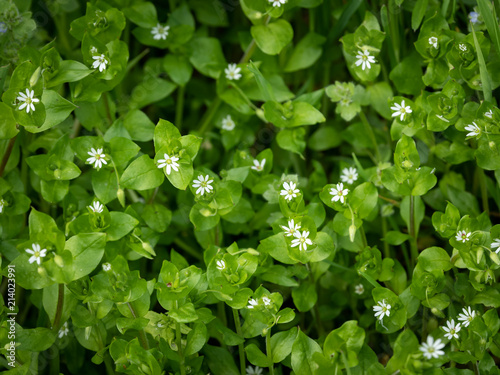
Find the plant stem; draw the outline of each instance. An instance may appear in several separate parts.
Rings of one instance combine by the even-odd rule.
[[[181,334],[181,327],[179,322],[176,322],[176,340],[177,348],[179,356],[179,361],[180,371],[181,375],[186,375],[185,360],[182,347]],[[176,301],[176,308],[178,308],[178,301]]]
[[[199,130],[200,135],[203,136],[204,133],[208,132],[213,124],[211,122],[212,119],[221,103],[221,99],[217,96],[213,101],[208,110],[205,114],[202,120],[202,124]]]
[[[193,248],[178,237],[175,238],[174,243],[192,256],[199,260],[202,260],[203,258],[201,254],[199,253]]]
[[[175,124],[179,130],[182,126],[183,116],[184,98],[185,94],[185,86],[181,86],[178,88],[177,97],[176,109],[175,120]]]
[[[271,339],[271,331],[269,328],[266,335],[266,348],[267,356],[269,364],[269,373],[270,375],[274,375],[274,368],[272,356]]]
[[[246,373],[245,351],[244,350],[243,343],[240,343],[238,346],[240,362],[240,367],[241,375],[245,375]],[[233,308],[232,311],[233,311],[233,315],[236,331],[239,336],[243,337],[241,326],[241,323],[238,310],[237,310]]]
[[[411,237],[412,237],[410,241],[410,246],[412,266],[415,264],[416,260],[418,257],[418,251],[416,234],[415,225],[414,201],[414,196],[410,194],[410,223],[409,232]]]
[[[483,169],[479,167],[477,167],[477,173],[479,176],[479,180],[481,192],[483,210],[489,217],[489,211],[488,194],[486,182],[486,176]]]
[[[108,100],[107,92],[103,92],[102,96],[107,118],[109,122],[109,124],[111,124],[113,123],[113,119],[112,118]]]
[[[350,367],[349,367],[345,353],[342,349],[341,351],[341,355],[344,366],[346,370],[347,375],[351,375]]]
[[[368,246],[365,232],[362,224],[359,229],[360,230],[361,238],[362,236],[363,247],[366,248]]]
[[[10,139],[0,165],[0,176],[1,178],[3,174],[13,149],[17,135],[16,136]]]
[[[59,284],[58,287],[58,299],[57,303],[56,312],[53,324],[53,330],[57,332],[58,332],[62,315],[62,313],[64,302],[64,284]]]
[[[144,329],[140,329],[142,330],[139,330],[139,339],[141,343],[141,344],[145,350],[149,350],[149,346],[146,334],[145,333]],[[134,319],[138,318],[137,317],[137,315],[132,305],[128,302],[127,301],[127,305]]]
[[[319,337],[323,336],[324,332],[322,325],[321,319],[318,306],[318,300],[317,300],[313,307],[312,314],[314,318],[317,331]],[[309,264],[307,263],[305,264],[309,274],[308,276],[310,281],[315,287],[316,289],[316,284],[315,279]]]
[[[372,142],[373,146],[374,147],[377,160],[379,163],[381,160],[381,156],[379,150],[377,141],[372,127],[369,123],[367,118],[365,114],[361,111],[359,115],[366,130]]]
[[[383,243],[384,257],[389,258],[390,256],[390,251],[389,244],[386,242],[388,241],[383,241]],[[387,221],[386,217],[382,217],[382,227],[383,237],[385,238],[387,234]]]

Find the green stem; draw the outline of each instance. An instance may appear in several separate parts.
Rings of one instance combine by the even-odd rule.
[[[213,125],[212,121],[211,121],[217,110],[221,104],[221,99],[217,96],[213,101],[208,110],[205,114],[202,120],[202,124],[199,130],[200,135],[203,136],[203,134],[209,131]]]
[[[412,237],[410,241],[410,246],[412,261],[412,265],[414,265],[418,256],[418,251],[416,234],[415,225],[414,201],[414,196],[410,194],[410,221],[409,232],[411,237]]]
[[[341,355],[344,366],[346,370],[347,375],[351,375],[351,373],[349,365],[347,361],[347,359],[344,351],[342,349],[341,351]]]
[[[59,284],[58,287],[58,299],[57,303],[56,312],[53,324],[53,330],[57,333],[60,327],[60,324],[64,302],[64,284]]]
[[[370,125],[366,116],[363,112],[360,112],[359,115],[366,130],[372,142],[378,162],[382,161],[381,160],[381,156],[379,150],[378,145],[372,126]]]
[[[256,44],[255,39],[252,39],[252,40],[248,46],[239,62],[239,64],[243,64],[248,62],[255,51],[256,49]]]
[[[390,256],[390,251],[389,244],[386,242],[388,241],[383,241],[383,243],[384,257],[389,258]],[[383,237],[385,238],[387,234],[387,221],[386,217],[382,217],[382,227]]]
[[[174,243],[182,249],[187,253],[199,260],[201,260],[203,259],[202,254],[201,254],[198,252],[188,244],[178,237],[175,238]]]
[[[179,356],[179,361],[180,371],[181,375],[186,375],[185,360],[182,346],[181,333],[181,327],[179,322],[176,322],[175,327],[176,325],[176,343]],[[175,304],[177,309],[179,308],[179,305],[177,300]]]
[[[105,108],[107,118],[109,122],[110,125],[111,123],[112,125],[113,121],[109,105],[107,92],[103,92],[102,97],[103,97],[103,101]]]
[[[17,136],[14,137],[10,139],[0,165],[0,176],[1,178],[4,172],[8,161],[12,152]]]
[[[269,373],[270,375],[274,375],[274,367],[272,357],[271,338],[271,329],[269,328],[266,335],[266,348],[267,356],[269,364]]]
[[[240,369],[241,375],[245,375],[246,373],[246,369],[245,353],[243,343],[240,343],[238,346],[240,362]],[[238,310],[237,310],[233,308],[232,310],[237,334],[241,337],[243,337],[241,325],[241,323]]]
[[[362,236],[363,247],[366,248],[368,246],[367,241],[366,235],[362,224],[359,229],[360,230],[361,238]]]
[[[142,52],[129,62],[126,68],[126,73],[127,73],[136,65],[137,65],[140,60],[150,52],[150,49],[148,48],[142,51]]]
[[[139,330],[139,339],[141,343],[141,344],[145,350],[149,350],[149,346],[146,334],[145,333],[144,329],[140,329],[142,330]],[[138,318],[137,317],[137,315],[132,305],[128,302],[127,301],[127,305],[134,319]]]
[[[180,130],[182,126],[183,116],[184,99],[185,95],[185,86],[181,86],[178,88],[177,97],[176,109],[175,120],[175,124],[179,130]]]
[[[481,192],[482,200],[483,211],[486,212],[487,216],[489,216],[489,211],[488,194],[486,182],[486,176],[483,169],[479,167],[477,167],[477,172],[479,176],[479,180]]]
[[[317,300],[313,307],[312,314],[313,315],[317,331],[319,337],[323,336],[324,332],[322,324],[318,305],[319,301],[320,300]],[[316,285],[316,282],[313,274],[309,264],[307,262],[305,265],[307,269],[309,274],[308,277],[312,285]]]

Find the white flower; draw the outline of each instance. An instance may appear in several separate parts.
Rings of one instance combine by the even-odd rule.
[[[470,12],[468,16],[471,22],[474,24],[478,23],[479,21],[478,19],[479,13],[472,11],[474,12]]]
[[[151,34],[153,34],[153,38],[156,40],[160,40],[161,39],[166,40],[170,26],[162,26],[162,25],[158,23],[157,26],[153,27],[151,31]]]
[[[224,270],[226,267],[225,261],[223,260],[217,260],[216,263],[216,268],[220,271]]]
[[[47,254],[47,250],[45,249],[41,249],[40,245],[36,243],[32,244],[32,249],[27,249],[25,250],[27,253],[32,255],[29,259],[29,263],[31,264],[36,261],[40,266],[41,262],[41,258],[45,257]]]
[[[484,116],[490,119],[492,119],[493,115],[493,113],[491,109],[490,110],[484,113]]]
[[[355,293],[359,295],[363,294],[364,292],[364,288],[363,284],[359,284],[355,286]]]
[[[95,201],[92,203],[93,204],[88,206],[93,212],[98,213],[102,213],[104,208],[104,207],[99,201]]]
[[[266,162],[266,159],[262,159],[262,160],[259,164],[259,161],[255,159],[254,161],[253,159],[254,166],[253,166],[250,168],[256,171],[260,171],[259,172],[263,170]]]
[[[243,76],[239,73],[241,72],[241,68],[236,66],[238,65],[236,64],[229,64],[227,68],[224,71],[227,79],[230,80],[238,80]]]
[[[93,55],[98,53],[98,51],[96,47],[94,46],[92,46],[90,50],[90,53]]]
[[[272,2],[273,7],[282,7],[280,6],[286,4],[287,0],[268,0],[271,4]]]
[[[265,306],[269,306],[271,303],[271,299],[267,297],[263,297],[262,300],[263,301]]]
[[[193,183],[192,187],[197,188],[196,194],[199,194],[204,195],[204,192],[209,193],[214,189],[211,185],[211,183],[215,180],[209,180],[210,176],[208,175],[207,174],[204,178],[202,175],[198,175],[198,180],[194,180],[194,185]]]
[[[99,54],[101,55],[92,56],[92,59],[96,60],[93,63],[92,68],[95,68],[93,69],[99,68],[100,73],[101,72],[106,69],[106,65],[110,63],[109,62],[105,57],[104,54]]]
[[[288,182],[284,182],[283,185],[283,190],[281,190],[280,195],[285,196],[284,199],[290,201],[297,196],[297,194],[301,191],[298,189],[296,189],[296,185],[294,182],[290,181]]]
[[[405,106],[405,100],[402,100],[401,105],[397,104],[399,103],[394,103],[394,105],[395,106],[391,107],[391,110],[395,111],[392,115],[392,117],[395,117],[400,116],[400,121],[404,120],[406,116],[406,114],[412,113],[412,110],[410,106]]]
[[[471,233],[464,230],[460,231],[456,234],[456,239],[457,241],[461,241],[464,243],[470,240]]]
[[[377,305],[373,306],[373,311],[375,312],[374,316],[378,318],[380,320],[382,320],[384,316],[389,316],[390,314],[391,305],[385,303],[385,299],[381,300],[383,301],[379,301]]]
[[[299,246],[299,250],[307,250],[307,245],[311,245],[313,244],[311,240],[308,237],[310,233],[309,231],[303,231],[301,235],[300,231],[297,231],[292,235],[296,238],[291,241],[291,247],[294,247]]]
[[[492,249],[496,248],[498,250],[494,251],[498,254],[500,251],[500,239],[495,239],[494,242],[491,243],[491,247]]]
[[[230,115],[227,115],[222,121],[222,129],[226,130],[227,131],[232,131],[235,127],[235,123]]]
[[[258,306],[258,301],[255,299],[251,299],[247,302],[250,304],[246,307],[249,309],[252,309],[257,306]]]
[[[338,183],[335,188],[331,188],[330,193],[333,197],[332,196],[332,201],[336,201],[335,202],[340,200],[341,204],[345,202],[345,198],[348,194],[349,190],[348,189],[344,189],[343,183]]]
[[[466,135],[467,137],[472,136],[477,136],[481,134],[481,130],[478,125],[474,122],[472,122],[472,124],[465,127],[465,131],[466,130],[470,132]]]
[[[263,375],[263,370],[259,366],[251,367],[253,366],[248,366],[246,369],[246,375]]]
[[[434,340],[434,339],[430,334],[427,338],[427,342],[422,344],[419,349],[427,359],[438,358],[439,358],[439,356],[446,354],[441,349],[445,347],[445,344],[442,343],[440,339]]]
[[[107,164],[106,160],[104,160],[104,159],[106,155],[104,154],[103,153],[103,149],[101,148],[96,149],[92,148],[91,149],[88,153],[91,157],[86,160],[89,164],[94,164],[94,168],[99,169],[101,168],[103,163]]]
[[[5,207],[6,203],[3,199],[0,199],[0,213],[4,212],[3,211],[4,205]]]
[[[460,45],[459,43],[459,49],[464,52],[468,51],[467,50],[467,48],[465,44],[461,43]]]
[[[357,60],[355,63],[356,66],[361,66],[364,71],[366,68],[371,69],[371,63],[375,63],[375,59],[373,55],[372,57],[369,52],[367,50],[363,51],[358,51],[358,55],[356,55]]]
[[[295,232],[299,230],[301,227],[300,225],[296,224],[295,224],[293,219],[292,219],[288,221],[288,227],[284,226],[281,226],[281,227],[285,232],[285,234],[287,237],[294,236]]]
[[[453,337],[457,339],[459,338],[458,333],[461,329],[461,327],[460,323],[455,324],[454,319],[452,319],[446,322],[447,326],[447,327],[442,326],[442,329],[446,332],[445,337],[451,340]]]
[[[33,103],[37,103],[40,101],[38,98],[34,97],[34,90],[29,90],[27,87],[25,95],[23,92],[19,92],[18,95],[17,100],[24,103],[19,106],[18,110],[24,110],[22,109],[26,108],[26,113],[30,113],[30,109],[33,113],[35,111],[35,107]]]
[[[350,167],[348,168],[344,168],[340,177],[342,181],[347,183],[350,185],[354,183],[358,178],[358,174],[356,168]]]
[[[68,335],[69,331],[68,324],[66,321],[60,329],[58,333],[58,337],[61,338]]]
[[[436,37],[430,37],[428,40],[430,45],[431,45],[435,48],[437,49],[438,47],[438,38]]]
[[[476,314],[476,312],[469,307],[465,308],[465,306],[462,310],[463,313],[458,315],[458,320],[463,322],[462,324],[466,327],[468,327],[471,321],[475,318]]]
[[[111,270],[112,267],[110,263],[104,263],[102,266],[102,267],[105,272],[109,272],[107,271]]]
[[[169,156],[169,155],[165,153],[164,155],[164,159],[159,159],[158,162],[158,168],[166,168],[166,175],[170,175],[172,169],[177,172],[178,172],[179,163],[178,165],[177,161],[180,159],[176,156]]]

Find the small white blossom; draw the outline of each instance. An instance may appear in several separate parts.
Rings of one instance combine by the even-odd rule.
[[[471,232],[467,232],[464,230],[460,231],[456,234],[456,239],[457,241],[461,241],[464,243],[470,240]]]
[[[461,43],[460,45],[459,43],[459,49],[464,52],[468,51],[467,50],[467,46],[465,44]]]
[[[474,122],[472,122],[472,124],[465,127],[465,131],[466,130],[470,132],[465,136],[470,137],[477,136],[481,134],[481,130],[478,125]]]
[[[280,7],[285,4],[286,4],[287,0],[268,0],[271,4],[272,2],[273,7]]]
[[[271,299],[267,297],[263,297],[262,300],[263,301],[265,306],[269,306],[271,303]]]
[[[230,115],[227,115],[222,121],[222,129],[227,130],[225,131],[230,131],[234,130],[235,126],[235,123]]]
[[[308,237],[310,233],[309,231],[303,231],[301,234],[300,231],[297,231],[292,235],[296,238],[291,241],[291,247],[294,247],[299,246],[299,250],[307,250],[307,246],[309,245],[313,245],[312,241],[308,238]]]
[[[332,196],[332,201],[336,201],[335,202],[340,200],[341,203],[345,203],[345,198],[348,194],[349,190],[348,189],[344,189],[343,183],[338,183],[335,188],[331,188],[330,193],[333,197]]]
[[[500,251],[500,239],[495,239],[491,244],[491,248],[494,249],[496,249],[495,252],[496,253],[498,254]]]
[[[493,115],[493,112],[490,108],[490,110],[484,113],[484,116],[490,119],[492,119]]]
[[[427,359],[438,358],[439,358],[439,356],[446,354],[441,349],[445,347],[445,344],[442,343],[440,339],[434,340],[434,339],[430,334],[427,338],[427,342],[422,344],[419,349]]]
[[[401,105],[397,104],[399,103],[394,103],[394,107],[391,107],[391,110],[395,111],[392,115],[392,117],[396,117],[400,116],[400,121],[404,121],[405,118],[407,114],[412,113],[412,110],[410,106],[405,106],[405,100],[402,100]]]
[[[61,338],[68,335],[69,331],[68,324],[66,321],[61,328],[60,328],[58,333],[58,337]]]
[[[105,272],[109,272],[107,271],[111,270],[112,267],[110,263],[104,263],[102,266],[102,267]]]
[[[178,172],[179,163],[176,162],[180,159],[176,156],[169,156],[169,155],[165,153],[164,155],[164,159],[159,159],[158,162],[158,168],[165,168],[167,173],[165,174],[170,175],[172,169],[177,172]]]
[[[17,100],[18,100],[23,103],[19,106],[18,110],[24,110],[22,109],[26,108],[26,113],[30,113],[30,109],[33,113],[35,111],[35,107],[33,103],[37,103],[40,101],[38,98],[34,97],[34,90],[29,90],[27,87],[25,95],[23,92],[19,92],[18,95]]]
[[[254,166],[253,166],[250,168],[256,171],[260,171],[259,172],[263,170],[266,162],[266,159],[262,159],[262,160],[259,164],[259,161],[255,159],[254,161],[253,159]]]
[[[214,180],[213,179],[209,180],[210,176],[208,175],[207,174],[204,178],[202,175],[198,175],[198,180],[194,180],[194,185],[193,183],[192,187],[197,188],[196,194],[199,194],[204,195],[205,191],[208,195],[213,189],[214,188],[210,185],[212,184]]]
[[[288,227],[284,226],[281,226],[281,227],[285,232],[285,236],[290,237],[290,236],[294,236],[295,232],[299,230],[301,227],[300,225],[296,224],[295,224],[293,219],[292,219],[288,221]]]
[[[87,153],[91,156],[91,157],[86,160],[89,164],[94,164],[94,168],[99,169],[101,168],[103,164],[107,164],[106,160],[103,159],[107,156],[103,153],[103,148],[98,148],[97,150],[93,148],[90,149],[92,150]]]
[[[363,284],[359,284],[355,286],[355,293],[359,295],[362,295],[364,292],[364,288]]]
[[[90,53],[93,55],[97,54],[98,52],[97,48],[94,46],[92,46],[90,50]]]
[[[438,47],[438,38],[436,37],[430,37],[428,41],[429,41],[429,44],[433,46],[433,47],[437,49]]]
[[[373,311],[375,312],[374,316],[380,320],[382,320],[384,316],[389,316],[390,314],[391,305],[385,303],[385,299],[382,299],[384,300],[378,302],[377,305],[373,306]]]
[[[460,323],[455,324],[454,319],[452,319],[446,322],[447,326],[448,327],[443,326],[442,329],[446,332],[445,337],[451,340],[453,338],[459,339],[458,333],[461,329],[461,327]]]
[[[236,66],[238,65],[236,64],[229,64],[227,68],[224,71],[227,79],[230,80],[239,80],[242,76],[240,72],[241,72],[241,68]]]
[[[110,62],[106,59],[104,54],[99,54],[101,55],[92,56],[92,59],[96,60],[93,63],[92,68],[96,69],[99,68],[99,72],[100,72],[104,71],[109,63]]]
[[[371,69],[371,64],[376,62],[374,56],[371,56],[369,52],[366,50],[364,51],[358,51],[358,55],[356,55],[357,62],[356,60],[355,65],[357,66],[361,66],[364,71],[366,68]]]
[[[251,367],[253,366],[248,366],[246,369],[246,375],[263,375],[263,370],[259,366]]]
[[[294,182],[290,181],[288,182],[284,182],[283,185],[283,190],[281,190],[280,195],[285,197],[284,198],[284,199],[290,201],[297,196],[297,195],[300,191],[300,190],[296,188],[296,184]]]
[[[474,12],[470,12],[468,16],[470,20],[470,22],[472,22],[474,24],[478,23],[479,21],[478,19],[479,13],[472,11]]]
[[[25,250],[27,253],[32,255],[29,259],[29,263],[31,264],[36,261],[39,266],[41,263],[41,258],[45,257],[47,254],[47,250],[45,249],[41,249],[40,245],[36,243],[32,244],[32,249],[27,249]]]
[[[223,260],[217,260],[216,263],[216,268],[220,271],[224,270],[226,267],[225,261]]]
[[[93,212],[98,213],[102,213],[104,208],[104,207],[99,201],[95,201],[92,203],[93,204],[88,206]]]
[[[169,26],[162,26],[162,25],[158,23],[157,26],[153,27],[151,31],[151,34],[153,34],[153,38],[156,40],[166,40],[167,37],[169,32]]]
[[[257,306],[258,306],[258,301],[255,299],[251,299],[247,302],[250,304],[246,307],[249,309],[252,309]]]
[[[5,205],[6,205],[6,204],[5,200],[1,199],[0,200],[0,213],[2,213]]]
[[[465,306],[462,310],[463,313],[459,314],[458,319],[458,320],[463,322],[462,324],[466,327],[468,327],[471,321],[475,318],[476,314],[476,312],[469,307],[465,308]]]
[[[350,167],[348,168],[344,168],[340,177],[343,182],[345,182],[350,185],[354,183],[358,178],[358,174],[356,168]]]

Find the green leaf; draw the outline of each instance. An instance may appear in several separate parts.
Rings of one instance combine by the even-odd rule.
[[[87,234],[79,234],[70,238],[66,241],[65,250],[69,250],[73,256],[74,278],[76,280],[91,273],[99,264],[104,254],[104,250],[106,242],[106,235],[103,233],[91,233]]]
[[[165,232],[170,223],[172,216],[172,212],[164,206],[160,204],[154,203],[145,206],[143,211],[141,215],[144,220],[149,227],[154,230],[161,233]]]
[[[250,344],[245,347],[245,351],[249,362],[254,365],[256,366],[263,367],[269,367],[270,365],[269,361],[266,355],[254,344]]]
[[[444,249],[437,247],[432,247],[426,249],[419,254],[418,259],[419,264],[427,271],[430,272],[435,270],[449,271],[452,267],[450,260],[450,256]]]
[[[421,91],[424,87],[424,83],[422,81],[422,72],[420,64],[420,58],[415,54],[406,58],[391,71],[389,77],[393,82],[399,92],[403,94],[415,95],[415,96],[419,95]]]
[[[137,226],[139,222],[133,217],[127,214],[122,212],[114,211],[110,212],[111,222],[109,227],[107,228],[106,232],[108,236],[108,241],[116,241],[120,239],[129,233],[133,228]]]
[[[475,48],[476,50],[479,67],[481,80],[481,86],[484,96],[485,100],[492,103],[492,92],[491,81],[481,48],[481,47],[478,41],[474,27],[472,27],[472,31],[474,39]],[[491,25],[496,29],[496,33],[498,33],[498,26],[496,26],[496,21]]]
[[[428,0],[417,0],[417,1],[413,9],[411,20],[412,27],[413,31],[416,31],[419,27],[422,21],[426,11],[427,10]]]
[[[190,49],[191,47],[191,53],[189,59],[192,65],[201,73],[212,78],[217,79],[224,68],[226,68],[226,61],[219,40],[215,38],[201,37],[193,39],[189,44]]]
[[[143,155],[132,162],[123,173],[120,179],[120,183],[122,187],[137,190],[143,190],[152,189],[161,185],[164,180],[164,174],[157,167],[152,159],[147,155]]]
[[[293,301],[295,305],[300,312],[306,312],[310,310],[316,303],[318,298],[315,285],[307,281],[303,281],[299,287],[292,290],[292,295]]]
[[[65,120],[76,107],[77,106],[62,97],[56,92],[51,90],[50,90],[44,90],[41,102],[44,104],[46,113],[45,120],[40,127],[29,125],[25,128],[30,132],[34,133],[38,133],[49,129],[59,124]]]
[[[500,31],[498,27],[497,20],[496,10],[495,5],[493,2],[485,0],[478,0],[477,3],[480,13],[483,19],[489,34],[495,46],[498,56],[500,56]],[[477,51],[477,44],[476,49]],[[479,52],[478,57],[479,59]],[[474,29],[474,27],[471,28]]]
[[[9,139],[14,137],[18,132],[16,125],[16,121],[12,111],[10,107],[9,107],[4,103],[0,102],[0,139]]]
[[[341,351],[345,353],[348,367],[355,367],[358,363],[358,355],[363,345],[365,337],[365,333],[363,329],[358,326],[358,322],[353,320],[343,323],[341,327],[336,329],[329,333],[324,342],[324,353],[327,358],[340,357]]]
[[[55,75],[46,83],[48,89],[49,88],[54,87],[64,83],[71,82],[75,82],[80,80],[84,78],[94,71],[90,69],[85,65],[77,61],[69,60],[65,60],[61,62],[59,68]]]
[[[309,337],[301,331],[299,331],[298,335],[293,344],[292,348],[291,359],[291,363],[293,371],[297,374],[306,375],[314,375],[317,366],[314,361],[313,357],[315,353],[322,353],[321,349],[318,343]]]
[[[303,37],[295,47],[285,66],[284,71],[287,72],[292,72],[310,67],[319,59],[323,51],[321,47],[325,42],[327,38],[313,32],[310,32]]]
[[[286,45],[292,41],[293,37],[293,30],[290,24],[286,20],[280,19],[267,25],[255,25],[251,27],[251,35],[255,40],[258,47],[265,53],[269,55],[278,55]]]
[[[300,155],[305,151],[306,143],[304,139],[306,131],[303,127],[299,128],[291,129],[283,129],[278,133],[277,138],[278,145],[285,150],[291,151]]]
[[[295,341],[299,331],[294,327],[289,330],[284,332],[279,332],[275,334],[271,337],[271,344],[273,360],[274,363],[278,363],[284,360],[292,351],[293,344]]]

